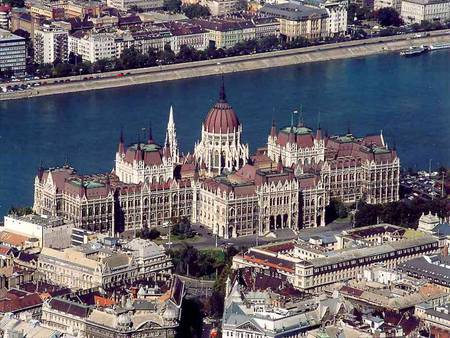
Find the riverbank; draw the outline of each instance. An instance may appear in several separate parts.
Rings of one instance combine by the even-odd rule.
[[[232,73],[301,64],[367,56],[376,54],[394,52],[410,47],[412,44],[417,45],[450,42],[450,30],[428,32],[429,36],[420,38],[414,38],[414,34],[384,37],[338,43],[288,50],[203,61],[140,69],[127,70],[125,76],[119,72],[114,72],[99,74],[100,78],[84,80],[78,76],[62,78],[71,82],[49,84],[27,90],[0,94],[0,100],[20,99],[41,96],[120,87],[208,76],[224,73]],[[49,79],[48,81],[58,82],[62,79]]]

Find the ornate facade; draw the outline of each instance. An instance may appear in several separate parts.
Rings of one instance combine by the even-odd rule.
[[[202,127],[202,133],[200,142],[195,145],[194,155],[196,160],[200,165],[205,167],[209,176],[214,175],[221,174],[224,170],[230,172],[234,170],[238,170],[247,161],[249,154],[249,146],[241,143],[242,126],[236,114],[227,101],[223,84],[222,85],[219,100],[209,112]]]
[[[249,146],[242,142],[242,126],[236,113],[227,101],[223,84],[218,101],[208,113],[202,125],[201,140],[196,143],[193,155],[180,156],[173,113],[171,107],[164,145],[159,145],[154,141],[150,127],[146,143],[139,141],[126,146],[122,132],[115,158],[115,167],[112,173],[89,175],[78,175],[74,169],[67,166],[60,168],[39,169],[35,182],[34,211],[39,214],[56,215],[64,217],[80,227],[95,231],[108,231],[113,235],[126,231],[136,231],[146,225],[151,227],[160,226],[169,221],[185,217],[196,223],[202,223],[218,236],[226,238],[248,235],[265,235],[277,229],[288,228],[297,231],[304,227],[325,226],[325,209],[331,198],[339,198],[346,202],[353,202],[361,198],[370,203],[382,203],[398,200],[399,160],[394,150],[389,150],[381,135],[357,138],[350,134],[343,136],[329,137],[322,135],[320,128],[315,133],[301,122],[278,130],[273,124],[268,139],[267,148],[260,148],[253,156],[249,156]]]
[[[268,156],[274,161],[280,157],[284,166],[299,166],[301,171],[319,175],[325,189],[329,194],[331,198],[335,198],[347,203],[351,203],[363,199],[368,203],[375,204],[392,202],[399,200],[399,184],[400,162],[395,149],[389,149],[382,134],[378,135],[371,135],[361,138],[355,137],[349,130],[346,135],[325,137],[320,128],[314,133],[301,122],[295,127],[292,122],[290,127],[285,127],[278,131],[273,123],[268,140]]]

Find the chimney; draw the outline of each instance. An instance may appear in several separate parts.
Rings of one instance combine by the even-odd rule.
[[[442,256],[446,256],[444,257],[448,256],[448,244],[446,244],[442,249]]]

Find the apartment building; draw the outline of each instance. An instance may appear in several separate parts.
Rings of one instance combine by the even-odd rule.
[[[11,8],[10,5],[4,4],[6,5],[0,5],[0,29],[7,29],[9,28],[9,24]]]
[[[135,262],[138,267],[138,277],[147,278],[151,277],[155,280],[165,280],[166,277],[171,274],[173,268],[173,264],[170,256],[166,254],[164,247],[162,245],[158,245],[151,241],[138,238],[136,238],[124,245],[123,249],[127,252],[131,252]]]
[[[194,23],[202,27],[208,31],[208,37],[210,42],[215,44],[216,48],[229,48],[240,42],[251,39],[261,38],[268,36],[279,36],[279,23],[275,18],[262,15],[261,16],[253,15],[248,15],[236,16],[238,15],[221,18],[201,19],[192,20]]]
[[[320,7],[325,8],[328,14],[328,27],[327,29],[330,35],[334,36],[344,34],[347,32],[347,16],[348,2],[344,0],[337,0],[333,1],[329,0],[321,4]]]
[[[110,249],[103,247],[97,243],[73,248],[68,248],[62,251],[49,248],[43,248],[39,256],[37,269],[43,275],[46,280],[74,289],[85,289],[101,286],[114,285],[115,282],[131,280],[135,279],[137,275],[137,266],[133,258],[125,253],[121,252],[116,252]]]
[[[162,0],[107,0],[107,6],[110,7],[115,8],[119,10],[125,11],[131,8],[139,8],[145,11],[148,11],[158,9],[162,9],[164,5],[164,1]]]
[[[416,257],[439,252],[443,242],[439,238],[408,229],[386,224],[382,224],[345,231],[341,234],[333,248],[329,248],[301,240],[252,248],[242,255],[238,255],[233,258],[233,268],[256,267],[264,270],[274,268],[299,290],[310,292],[318,292],[324,288],[335,283],[351,279],[363,274],[365,269],[379,263],[383,263],[389,268],[394,268],[399,264]]]
[[[39,242],[39,247],[48,247],[58,249],[70,247],[70,236],[73,225],[64,221],[64,219],[60,217],[42,216],[31,214],[26,216],[9,215],[4,217],[4,223],[3,230],[32,238],[36,238]]]
[[[324,38],[330,35],[329,28],[329,12],[324,8],[320,8],[293,2],[286,2],[288,3],[276,4],[266,4],[261,9],[262,13],[276,17],[280,23],[280,34],[286,38],[289,41],[299,37],[302,37],[310,39],[319,39]],[[333,18],[338,20],[338,23],[341,23],[343,18],[336,16],[336,10],[334,10]],[[334,24],[332,29],[336,29],[336,24]]]
[[[204,6],[208,7],[212,16],[221,16],[226,15],[232,13],[238,12],[240,8],[241,1],[237,0],[203,0],[199,3]]]
[[[401,13],[402,1],[400,0],[374,0],[374,9],[375,11],[380,9],[389,7],[390,8],[394,8],[399,14]]]
[[[15,74],[20,75],[25,73],[26,65],[26,50],[25,39],[10,32],[6,30],[0,28],[0,72],[11,72],[11,74]]]
[[[34,30],[34,56],[35,62],[40,64],[47,63],[52,63],[56,60],[63,62],[68,60],[69,51],[68,44],[68,32],[61,28],[51,24],[45,24]]]
[[[439,21],[443,22],[450,19],[450,0],[402,0],[401,5],[401,16],[403,20],[407,23],[420,23],[423,21]]]
[[[114,33],[104,32],[88,32],[78,31],[69,35],[68,40],[69,52],[81,56],[83,61],[88,61],[92,63],[102,59],[111,59],[118,56],[117,53],[116,36]]]

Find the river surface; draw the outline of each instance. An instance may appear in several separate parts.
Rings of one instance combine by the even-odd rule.
[[[403,168],[428,169],[429,160],[432,159],[432,166],[448,165],[450,161],[450,51],[445,50],[410,58],[404,58],[393,54],[294,66],[226,75],[225,80],[228,99],[236,111],[243,125],[244,138],[253,150],[265,144],[272,118],[276,119],[278,125],[289,124],[291,111],[303,108],[304,121],[313,128],[317,127],[320,111],[320,125],[331,134],[344,133],[349,129],[358,135],[382,132],[390,146],[396,145]],[[181,152],[190,152],[200,135],[202,121],[217,98],[220,80],[217,76],[163,83],[60,95],[13,101],[0,101],[0,217],[12,206],[32,205],[35,172],[41,161],[46,167],[64,164],[66,160],[81,173],[108,171],[113,168],[115,152],[121,127],[124,128],[126,142],[136,141],[140,131],[151,123],[155,138],[162,144],[170,105],[174,105],[175,119]]]

